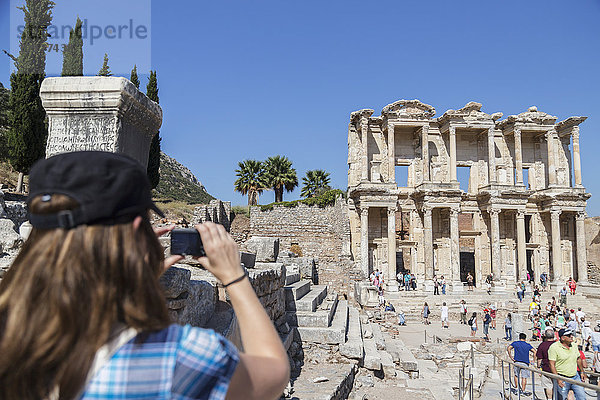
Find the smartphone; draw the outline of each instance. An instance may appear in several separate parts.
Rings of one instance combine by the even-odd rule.
[[[170,251],[172,255],[178,255],[202,257],[206,255],[203,246],[199,232],[195,229],[191,228],[180,228],[171,230],[171,249]]]

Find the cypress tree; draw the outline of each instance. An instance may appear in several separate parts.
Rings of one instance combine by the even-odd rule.
[[[8,130],[9,106],[10,91],[6,88],[0,82],[0,161],[4,161],[7,160],[8,154],[6,131]]]
[[[98,75],[99,76],[112,76],[112,74],[108,65],[108,56],[105,52],[104,58],[103,65],[101,69],[99,70]]]
[[[25,5],[19,8],[24,14],[25,25],[20,41],[20,50],[18,58],[6,52],[13,60],[17,71],[12,73],[10,78],[11,86],[11,93],[9,101],[9,130],[7,134],[8,154],[10,162],[14,169],[19,172],[19,180],[16,191],[22,191],[23,175],[27,173],[34,162],[41,158],[45,157],[45,150],[47,135],[47,127],[45,121],[45,113],[39,95],[40,87],[45,75],[45,71],[48,30],[52,20],[52,10],[54,3],[49,0],[26,0]]]
[[[75,28],[70,31],[69,42],[66,46],[63,52],[63,59],[62,76],[83,76],[83,50],[82,27],[82,22],[78,16],[76,23]]]
[[[4,87],[2,83],[0,83],[0,130],[8,127],[9,106],[10,90]]]
[[[161,150],[160,145],[161,141],[160,132],[157,132],[153,137],[150,147],[147,170],[147,174],[153,189],[158,185],[160,178],[159,170],[160,164],[160,156]],[[147,87],[147,95],[149,99],[159,103],[157,76],[156,71],[150,71],[150,75]]]
[[[135,64],[132,70],[130,77],[130,81],[134,84],[137,89],[139,89],[140,85],[140,81],[139,81],[137,73],[137,68]]]

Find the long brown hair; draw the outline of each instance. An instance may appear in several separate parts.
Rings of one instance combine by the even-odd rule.
[[[97,225],[82,225],[72,229],[33,230],[18,256],[0,283],[0,399],[42,399],[58,385],[61,399],[72,399],[81,389],[96,352],[107,341],[114,326],[119,323],[144,331],[159,330],[169,325],[169,319],[163,292],[158,281],[163,265],[163,250],[154,233],[148,219],[144,218],[142,224],[135,230],[131,222],[111,226]],[[77,207],[77,203],[67,196],[53,195],[51,201],[32,200],[30,206],[31,213],[46,214]]]

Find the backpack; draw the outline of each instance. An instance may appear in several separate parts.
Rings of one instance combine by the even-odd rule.
[[[474,322],[474,318],[472,316],[468,321],[468,325],[472,326]]]

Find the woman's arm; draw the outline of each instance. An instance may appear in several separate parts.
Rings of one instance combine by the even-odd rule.
[[[233,375],[227,394],[227,399],[278,399],[289,381],[290,370],[288,358],[279,336],[272,323],[258,299],[248,279],[244,279],[227,287],[230,300],[238,320],[244,351],[240,356],[240,361]],[[221,225],[207,222],[196,227],[200,233],[207,256],[199,259],[203,266],[217,277],[223,284],[227,284],[242,276],[245,272],[241,266],[237,245]]]

